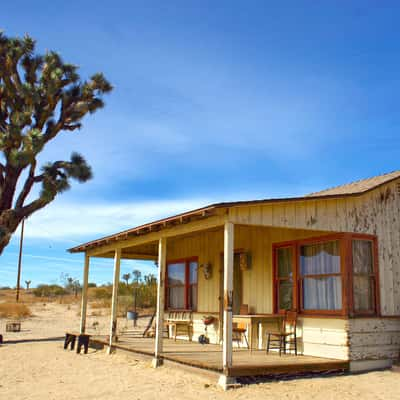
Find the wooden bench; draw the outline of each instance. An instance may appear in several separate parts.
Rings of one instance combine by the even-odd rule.
[[[172,328],[174,333],[174,339],[176,342],[177,335],[179,330],[184,330],[188,337],[191,342],[193,335],[193,330],[192,311],[169,311],[167,319],[167,326]]]
[[[21,322],[19,321],[8,321],[6,324],[6,332],[20,332],[21,330]]]
[[[84,353],[87,354],[89,345],[90,335],[86,334],[82,334],[73,332],[67,332],[65,336],[64,347],[64,349],[67,349],[69,344],[71,350],[74,350],[76,339],[78,336],[78,342],[76,351],[78,355],[79,354],[83,345],[84,349]]]

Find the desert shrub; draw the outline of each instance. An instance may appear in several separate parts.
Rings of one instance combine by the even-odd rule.
[[[112,296],[112,288],[110,287],[98,287],[100,288],[95,288],[92,293],[95,300],[103,300],[110,299]]]
[[[97,286],[97,284],[92,282],[89,282],[88,284],[88,288],[96,288]]]
[[[0,303],[0,318],[24,318],[28,317],[32,315],[31,311],[27,305],[20,303]]]
[[[64,288],[60,286],[55,284],[51,285],[42,284],[37,286],[37,288],[33,289],[33,294],[37,297],[52,297],[61,296],[67,294],[67,292]]]

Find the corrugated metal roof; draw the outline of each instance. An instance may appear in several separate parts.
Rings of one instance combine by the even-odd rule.
[[[73,253],[80,252],[120,239],[125,239],[132,235],[139,235],[148,233],[165,228],[168,223],[182,223],[193,217],[201,217],[205,218],[213,214],[212,211],[219,208],[226,208],[267,203],[289,202],[296,201],[305,201],[319,199],[335,198],[357,196],[372,190],[380,186],[400,178],[400,170],[389,173],[357,181],[310,194],[300,197],[278,198],[219,203],[212,204],[205,207],[183,213],[135,227],[121,232],[88,242],[70,249],[68,251]]]

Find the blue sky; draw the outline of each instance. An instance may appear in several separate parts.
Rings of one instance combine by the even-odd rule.
[[[39,51],[56,50],[68,61],[79,65],[82,77],[101,70],[115,87],[104,109],[86,119],[81,132],[62,134],[41,156],[42,161],[67,158],[74,149],[84,154],[94,169],[95,178],[88,184],[75,185],[52,204],[27,221],[23,265],[23,279],[31,279],[34,284],[58,281],[62,272],[81,278],[82,255],[70,255],[64,250],[79,243],[181,211],[217,201],[299,195],[334,185],[399,169],[400,127],[400,31],[398,27],[400,8],[399,2],[358,1],[338,2],[292,1],[142,1],[39,1],[16,1],[2,3],[0,26],[9,35],[31,34],[37,41]],[[0,259],[0,285],[15,285],[18,245],[18,233]],[[101,283],[112,280],[111,260],[95,260],[89,279]],[[122,267],[123,273],[139,267],[145,273],[157,273],[152,263],[125,262]]]

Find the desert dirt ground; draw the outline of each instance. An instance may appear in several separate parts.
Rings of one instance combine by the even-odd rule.
[[[64,351],[61,338],[67,329],[77,329],[79,320],[78,314],[79,308],[77,304],[67,305],[52,303],[44,304],[38,303],[31,306],[34,316],[22,322],[21,333],[5,333],[5,320],[0,320],[0,333],[4,334],[5,344],[0,347],[0,399],[14,400],[35,399],[83,399],[123,400],[128,399],[217,399],[320,399],[327,400],[340,398],[345,400],[356,399],[400,399],[400,373],[395,370],[391,371],[373,372],[365,374],[301,379],[247,385],[224,393],[210,378],[191,373],[178,367],[165,366],[157,369],[152,369],[149,360],[141,359],[132,354],[119,352],[108,356],[104,350],[90,349],[87,355],[78,355],[74,352]],[[108,317],[107,311],[89,310],[88,326],[94,331],[102,331],[107,328]]]

